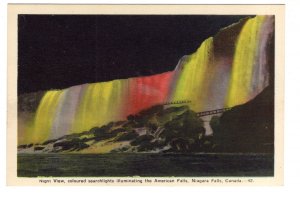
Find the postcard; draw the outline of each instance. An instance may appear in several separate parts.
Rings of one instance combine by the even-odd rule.
[[[167,186],[178,185],[198,186],[207,185],[283,185],[283,109],[284,37],[284,5],[64,5],[10,4],[8,8],[8,82],[7,173],[7,185],[40,185],[44,186],[91,185],[163,185]]]

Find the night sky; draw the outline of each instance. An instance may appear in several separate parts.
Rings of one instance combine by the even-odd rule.
[[[173,70],[180,58],[184,55],[193,53],[205,39],[217,33],[219,29],[238,21],[246,16],[212,16],[196,15],[192,16],[132,15],[19,15],[18,22],[18,94],[43,90],[66,88],[75,85],[86,83],[104,81],[115,79],[150,75],[167,71]]]

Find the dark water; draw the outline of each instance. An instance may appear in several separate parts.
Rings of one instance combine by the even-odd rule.
[[[95,154],[18,154],[18,177],[36,177],[40,176],[65,177],[112,177],[143,176],[150,177],[157,176],[162,177],[167,176],[188,177],[211,176],[273,176],[274,162],[274,158],[272,154],[103,154],[101,155]]]

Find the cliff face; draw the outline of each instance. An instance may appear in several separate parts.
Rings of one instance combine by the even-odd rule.
[[[268,86],[257,96],[252,100],[242,105],[236,106],[229,111],[224,112],[221,117],[214,117],[211,122],[214,133],[214,140],[217,146],[216,151],[221,152],[274,152],[274,86]]]
[[[178,101],[190,101],[186,104],[191,110],[196,112],[236,106],[245,103],[253,98],[269,85],[271,76],[270,69],[270,63],[273,56],[270,52],[270,44],[273,38],[274,30],[274,18],[270,16],[258,16],[254,18],[248,18],[221,30],[218,34],[205,40],[200,46],[195,53],[183,57],[173,71],[151,76],[117,80],[106,82],[80,85],[61,90],[52,90],[45,92],[40,96],[36,94],[23,95],[19,96],[18,134],[19,144],[38,143],[65,135],[87,131],[94,127],[100,126],[113,121],[125,120],[128,115],[137,113],[154,105]],[[31,102],[30,109],[26,108]]]

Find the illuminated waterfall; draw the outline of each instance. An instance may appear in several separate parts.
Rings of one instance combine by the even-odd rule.
[[[44,141],[50,138],[56,138],[70,133],[87,131],[94,127],[103,125],[113,121],[125,120],[128,115],[133,114],[157,104],[162,104],[166,102],[189,100],[188,106],[196,112],[215,109],[243,104],[256,96],[269,84],[269,72],[267,66],[267,42],[274,30],[273,23],[275,19],[271,16],[257,16],[223,29],[214,37],[207,38],[194,53],[183,58],[174,71],[164,73],[151,76],[117,80],[106,82],[79,85],[62,90],[51,90],[46,92],[40,102],[33,120],[28,121],[26,131],[18,131],[24,133],[24,140],[18,143],[35,143]],[[226,37],[224,32],[229,32],[235,28],[236,33]]]
[[[187,100],[191,101],[190,106],[192,110],[197,111],[201,111],[205,110],[204,104],[207,99],[206,97],[210,81],[208,76],[214,71],[210,69],[213,65],[213,38],[209,38],[203,42],[198,50],[193,54],[186,58],[184,64],[179,69],[180,74],[175,85],[174,91],[172,94],[170,101],[175,100],[173,101]]]
[[[122,85],[121,81],[114,80],[116,81],[100,83],[87,84],[83,91],[83,95],[81,99],[81,103],[77,106],[77,110],[75,118],[72,126],[71,131],[76,132],[80,132],[85,131],[97,126],[102,125],[114,120],[122,119],[123,110],[122,109],[123,105],[122,100],[124,97],[122,89]]]
[[[31,133],[29,134],[30,138],[28,139],[34,142],[41,142],[46,140],[50,137],[52,129],[54,119],[55,119],[56,112],[58,109],[57,107],[58,105],[63,91],[48,91],[44,96],[41,101],[37,110],[36,115],[34,119],[34,124]]]
[[[255,19],[251,19],[247,21],[242,30],[238,38],[236,46],[235,54],[233,58],[233,62],[228,92],[228,96],[226,102],[226,106],[230,107],[241,103],[245,103],[263,89],[257,87],[265,87],[267,84],[258,83],[257,77],[263,77],[268,78],[268,72],[261,73],[255,72],[262,66],[267,66],[265,65],[261,65],[259,61],[259,57],[264,55],[264,51],[258,50],[261,44],[260,40],[263,22],[266,20],[266,17],[261,16],[257,16]],[[269,82],[265,79],[265,83]],[[262,75],[264,76],[257,76]]]

